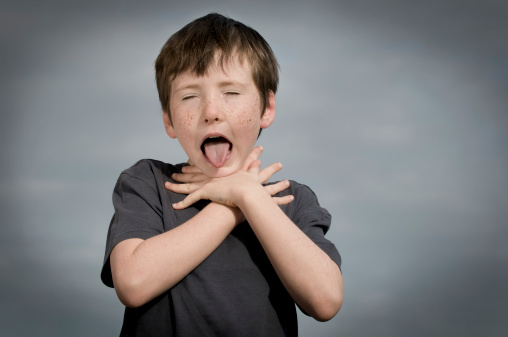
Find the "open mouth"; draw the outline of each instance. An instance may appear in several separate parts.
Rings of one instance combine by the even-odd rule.
[[[231,154],[232,147],[233,147],[231,142],[225,138],[221,136],[210,136],[204,140],[201,146],[201,149],[204,155],[212,165],[218,168],[222,167]]]

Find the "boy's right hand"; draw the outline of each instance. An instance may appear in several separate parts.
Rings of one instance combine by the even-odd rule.
[[[177,193],[190,194],[204,186],[213,179],[221,179],[219,178],[210,178],[202,173],[196,166],[187,166],[182,168],[182,173],[176,173],[172,175],[173,179],[182,184],[174,184],[166,181],[165,188]],[[281,197],[274,197],[273,196],[289,187],[289,182],[285,180],[274,184],[264,186],[265,190],[272,196],[274,201],[278,205],[282,205],[290,203],[293,199],[292,195]],[[279,171],[283,166],[279,163],[274,163],[269,166],[259,171],[258,178],[258,182],[261,184],[266,183],[270,179],[272,175]],[[253,162],[257,161],[263,149],[260,145],[250,153],[240,170],[247,171]]]

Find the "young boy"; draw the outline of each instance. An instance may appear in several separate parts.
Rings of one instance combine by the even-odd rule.
[[[278,82],[278,64],[268,44],[256,31],[236,21],[217,14],[210,14],[192,22],[173,35],[163,47],[155,65],[158,91],[163,111],[163,120],[168,136],[177,139],[189,158],[186,164],[172,165],[153,160],[142,160],[120,174],[113,196],[115,212],[108,232],[105,260],[101,276],[104,283],[115,288],[119,298],[126,307],[121,336],[298,336],[295,303],[307,314],[321,321],[329,320],[339,311],[342,301],[341,258],[334,245],[323,237],[330,225],[330,213],[320,207],[314,194],[307,186],[285,180],[272,184],[263,184],[282,167],[278,162],[261,170],[259,158],[263,148],[254,146],[261,129],[269,127],[275,116],[275,94]]]

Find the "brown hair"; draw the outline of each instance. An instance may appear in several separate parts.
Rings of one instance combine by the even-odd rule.
[[[219,57],[219,65],[223,65],[237,55],[241,61],[246,60],[251,63],[253,79],[260,94],[262,114],[265,110],[268,100],[270,91],[276,92],[278,84],[278,72],[279,66],[274,54],[267,42],[257,31],[239,22],[216,13],[212,13],[193,21],[171,36],[162,48],[155,62],[156,80],[159,97],[163,111],[167,113],[171,121],[169,98],[171,86],[171,82],[180,74],[187,71],[191,71],[200,76],[204,75],[217,56]]]

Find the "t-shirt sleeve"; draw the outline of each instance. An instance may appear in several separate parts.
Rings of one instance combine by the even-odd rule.
[[[331,216],[325,208],[321,207],[315,194],[310,188],[304,185],[291,181],[291,191],[296,198],[291,204],[290,217],[297,226],[319,247],[341,268],[341,257],[334,244],[325,237],[331,225]]]
[[[150,169],[146,167],[146,163],[139,163],[139,164],[123,172],[119,177],[113,193],[113,204],[115,212],[111,221],[107,237],[104,262],[101,274],[101,278],[104,284],[113,288],[109,257],[113,249],[118,243],[127,239],[134,238],[147,239],[164,232],[162,213],[162,206],[154,176]]]

